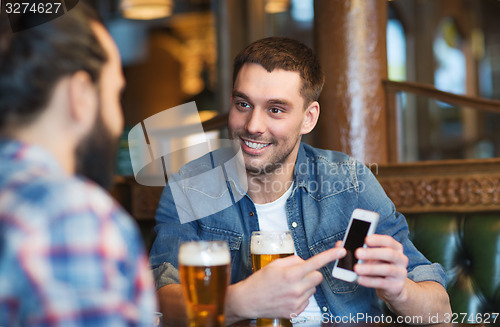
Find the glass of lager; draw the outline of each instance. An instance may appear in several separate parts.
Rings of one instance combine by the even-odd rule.
[[[251,240],[252,267],[254,272],[262,268],[274,260],[294,255],[294,245],[292,235],[290,231],[256,231],[252,233]],[[257,326],[293,326],[289,319],[267,318],[257,318]]]
[[[225,301],[226,289],[230,282],[230,253],[228,245],[225,241],[194,241],[181,244],[179,251],[179,270],[182,287],[186,302],[188,321],[188,327],[221,327],[225,326],[224,305]]]

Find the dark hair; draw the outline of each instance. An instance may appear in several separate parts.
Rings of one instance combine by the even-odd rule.
[[[89,74],[93,82],[98,83],[103,64],[107,61],[107,57],[91,26],[91,21],[99,21],[97,14],[87,5],[80,1],[78,5],[68,12],[60,17],[32,28],[13,33],[9,22],[5,16],[0,18],[0,130],[12,125],[16,126],[28,124],[36,119],[48,103],[56,85],[61,79],[83,70]]]
[[[308,106],[312,101],[317,101],[322,90],[324,82],[324,75],[318,60],[311,49],[304,44],[296,40],[284,37],[269,37],[257,41],[250,44],[237,55],[234,60],[233,73],[233,87],[240,70],[245,63],[255,63],[260,65],[270,72],[276,69],[298,72],[301,77],[303,82],[301,90],[301,94],[305,101],[305,106]]]

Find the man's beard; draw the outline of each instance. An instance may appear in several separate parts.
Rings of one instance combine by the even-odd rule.
[[[263,175],[267,175],[275,173],[280,170],[285,169],[284,165],[286,161],[290,156],[293,150],[293,148],[282,149],[281,152],[273,155],[268,162],[265,163],[258,166],[255,166],[250,164],[246,166],[246,169],[249,174],[254,176]]]
[[[118,144],[118,138],[113,137],[111,133],[104,123],[103,120],[101,108],[98,108],[98,113],[93,128],[83,140],[81,141],[76,150],[76,173],[86,177],[98,184],[107,190],[112,185]]]

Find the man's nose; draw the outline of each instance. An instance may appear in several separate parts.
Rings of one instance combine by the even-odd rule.
[[[258,134],[262,134],[265,132],[266,126],[266,118],[267,118],[263,111],[259,108],[254,108],[251,112],[248,118],[246,125],[247,132],[251,135]]]

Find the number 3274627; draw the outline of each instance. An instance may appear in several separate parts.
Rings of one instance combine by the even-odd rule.
[[[64,10],[61,2],[39,2],[37,1],[23,2],[6,1],[4,2],[5,10],[6,14],[57,14]]]
[[[450,314],[446,314],[444,317],[444,323],[472,323],[487,324],[491,323],[495,324],[497,322],[497,318],[499,318],[499,313],[479,313],[475,314],[463,313],[454,313]]]

